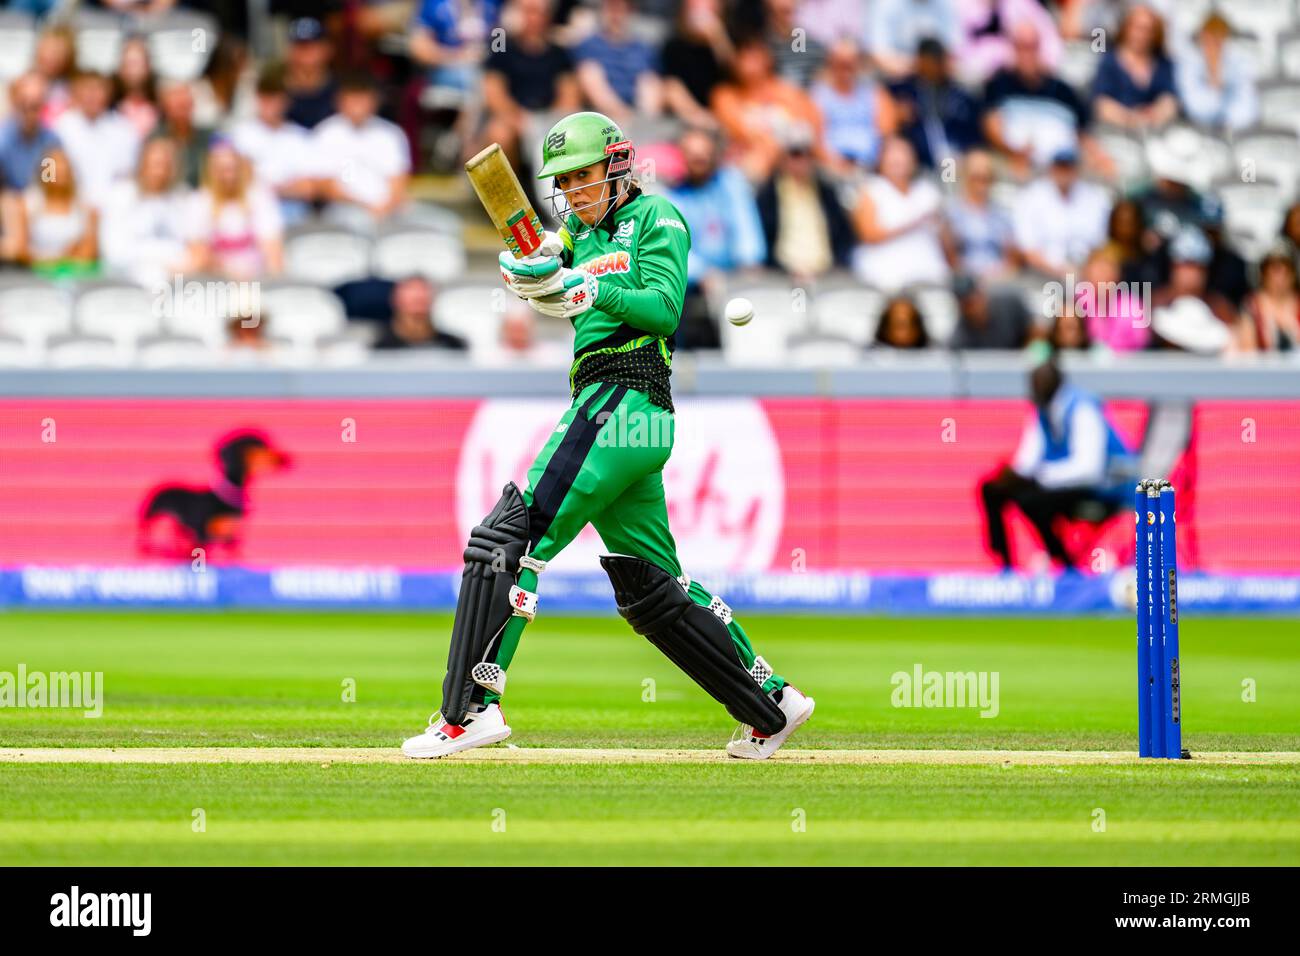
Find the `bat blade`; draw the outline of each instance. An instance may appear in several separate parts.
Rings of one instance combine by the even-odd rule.
[[[469,160],[465,165],[467,175],[480,201],[509,251],[521,258],[531,255],[539,249],[543,240],[543,226],[499,144],[493,143]]]

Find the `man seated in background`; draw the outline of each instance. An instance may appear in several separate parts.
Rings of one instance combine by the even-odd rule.
[[[284,85],[283,68],[276,63],[263,68],[259,76],[256,91],[256,114],[233,127],[231,136],[236,149],[250,162],[258,178],[275,192],[285,225],[292,225],[307,217],[316,189],[315,175],[316,161],[313,156],[309,134],[304,128],[286,119],[289,100]]]
[[[1016,198],[1013,213],[1014,234],[1019,255],[1026,265],[1054,278],[1078,272],[1090,251],[1106,239],[1111,201],[1106,191],[1096,184],[1082,180],[1079,175],[1079,157],[1074,147],[1065,147],[1053,156],[1047,174],[1022,189]]]
[[[395,212],[405,201],[410,172],[410,153],[405,135],[399,127],[377,115],[379,100],[374,81],[368,74],[355,73],[340,83],[337,102],[338,112],[315,128],[312,147],[327,172],[320,185],[320,196],[330,203],[326,215],[363,230],[372,228],[381,220]]]
[[[1026,424],[1013,462],[981,485],[980,492],[985,513],[989,548],[996,554],[1005,570],[1014,568],[1003,514],[1008,505],[1015,504],[1032,524],[1052,559],[1068,570],[1074,563],[1052,525],[1058,517],[1101,519],[1119,510],[1131,492],[1134,462],[1132,454],[1105,415],[1099,399],[1066,383],[1059,367],[1050,360],[1034,369],[1030,377],[1030,396],[1035,410]]]
[[[54,131],[64,146],[78,179],[83,198],[97,208],[103,206],[115,181],[130,176],[135,167],[140,141],[135,129],[125,118],[110,108],[112,81],[107,75],[91,72],[82,72],[75,75],[71,85],[72,106],[55,122]]]
[[[312,17],[300,17],[289,24],[289,44],[286,54],[285,86],[290,100],[287,115],[289,120],[311,130],[331,115],[334,110],[337,88],[330,66],[333,55],[332,46],[320,21]]]
[[[37,171],[38,162],[61,144],[59,138],[44,122],[41,115],[46,103],[48,85],[46,80],[34,71],[14,79],[10,87],[11,115],[0,124],[0,172],[8,188],[22,190],[27,188]]]
[[[475,354],[475,364],[499,367],[568,367],[572,362],[572,351],[564,342],[538,337],[537,314],[523,300],[515,299],[506,305],[495,346],[481,355]],[[558,320],[563,323],[567,331],[568,323]]]
[[[1090,159],[1093,151],[1081,134],[1090,121],[1088,109],[1073,88],[1050,72],[1041,58],[1038,31],[1025,21],[1012,29],[1011,36],[1014,52],[1013,65],[999,71],[990,79],[985,92],[984,132],[988,140],[1009,162],[1013,172],[1020,178],[1027,178],[1035,166],[1041,167],[1062,150],[1089,150]]]
[[[820,174],[814,160],[812,134],[806,129],[793,128],[785,136],[786,146],[779,158],[776,173],[758,190],[757,203],[767,249],[767,264],[786,272],[797,282],[812,281],[836,266],[848,267],[855,243],[853,230],[846,212],[830,183]]]
[[[599,27],[596,32],[579,43],[573,52],[577,64],[577,79],[586,100],[596,110],[624,125],[637,116],[655,116],[662,110],[663,86],[659,75],[657,51],[630,32],[631,4],[628,0],[601,0]]]
[[[890,85],[890,92],[898,105],[899,134],[911,143],[922,166],[933,169],[946,159],[955,158],[983,141],[980,125],[980,106],[976,99],[953,79],[947,52],[939,41],[928,38],[919,43],[913,72]]]
[[[515,0],[514,13],[518,28],[509,29],[501,47],[492,51],[484,65],[482,93],[487,120],[480,142],[484,145],[497,141],[513,164],[526,190],[533,191],[533,178],[525,164],[521,141],[531,129],[533,116],[540,113],[571,113],[581,108],[581,94],[573,70],[573,62],[568,51],[551,40],[552,20],[552,0]]]
[[[464,338],[436,329],[432,312],[436,293],[430,281],[422,276],[413,276],[399,281],[393,286],[391,298],[392,318],[375,343],[373,348],[387,350],[393,349],[426,348],[466,352],[468,346]]]
[[[827,57],[826,47],[808,32],[806,22],[797,14],[798,0],[764,0],[767,41],[773,57],[777,74],[787,81],[806,89],[821,69]]]
[[[687,286],[682,318],[677,335],[678,348],[716,348],[720,344],[717,326],[710,312],[709,297],[719,298],[728,275],[762,267],[766,256],[766,246],[755,200],[745,177],[735,168],[719,164],[721,148],[717,135],[708,130],[688,129],[678,141],[685,167],[684,181],[666,194],[682,213],[691,233],[691,246],[687,261]]]
[[[174,80],[163,83],[160,88],[159,101],[160,119],[154,135],[165,136],[176,144],[178,152],[179,174],[182,181],[192,188],[199,188],[202,173],[213,138],[213,131],[196,123],[195,116],[195,98],[192,86],[184,81]]]

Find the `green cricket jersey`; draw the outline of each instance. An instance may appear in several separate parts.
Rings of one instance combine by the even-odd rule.
[[[575,359],[570,371],[570,386],[575,396],[593,382],[620,384],[646,393],[655,404],[672,411],[670,384],[672,341],[682,314],[691,234],[679,210],[663,197],[644,194],[634,187],[631,198],[593,229],[571,214],[559,232],[565,246],[563,264],[588,272],[598,279],[598,294],[593,307],[573,318]]]

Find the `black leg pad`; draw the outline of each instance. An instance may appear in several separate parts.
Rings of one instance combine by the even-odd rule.
[[[529,548],[529,515],[522,494],[512,481],[505,486],[502,496],[489,515],[471,533],[464,555],[464,566],[449,649],[441,712],[447,722],[458,725],[463,722],[477,684],[471,677],[473,666],[494,656],[501,633],[514,612],[509,593],[518,579],[521,558]]]
[[[785,727],[785,715],[742,664],[728,628],[716,614],[692,600],[683,585],[665,570],[640,558],[608,554],[600,559],[613,585],[619,612],[637,633],[645,637],[739,721],[771,736]]]

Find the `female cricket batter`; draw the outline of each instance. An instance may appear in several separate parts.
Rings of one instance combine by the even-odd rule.
[[[813,713],[814,701],[784,681],[756,653],[726,604],[683,573],[668,524],[662,470],[671,452],[674,422],[670,385],[672,342],[683,304],[690,233],[678,210],[663,198],[643,194],[631,176],[634,150],[617,125],[603,114],[582,111],[557,123],[546,136],[539,179],[553,178],[552,204],[563,226],[529,259],[500,254],[504,283],[539,313],[567,318],[575,329],[575,356],[570,373],[572,403],[529,470],[527,491],[507,483],[499,502],[469,536],[440,707],[424,732],[403,742],[403,751],[410,757],[437,757],[506,739],[510,734],[499,704],[522,630],[536,615],[538,574],[590,522],[612,554],[601,557],[621,615],[742,723],[725,750],[733,757],[764,759]]]

